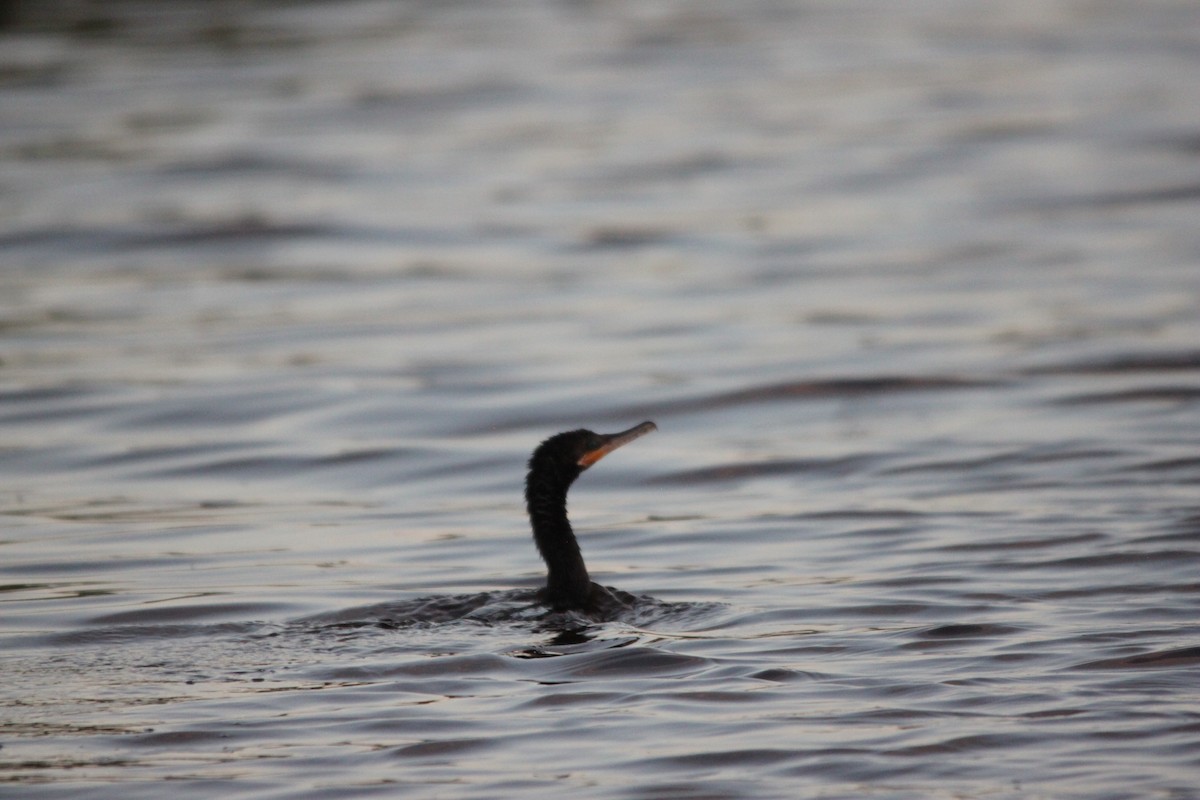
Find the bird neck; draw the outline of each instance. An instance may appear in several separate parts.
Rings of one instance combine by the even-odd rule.
[[[567,516],[566,503],[567,488],[552,484],[531,481],[527,487],[527,505],[535,542],[548,570],[546,593],[547,601],[557,608],[580,608],[586,605],[591,589],[591,581],[578,544]]]

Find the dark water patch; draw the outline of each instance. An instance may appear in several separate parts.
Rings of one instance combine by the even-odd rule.
[[[0,87],[6,90],[22,88],[52,89],[62,84],[72,73],[66,63],[19,63],[15,60],[0,64]],[[0,32],[10,27],[8,15],[13,14],[11,2],[8,6],[0,6]]]
[[[1200,646],[1155,651],[1132,656],[1097,660],[1078,664],[1073,668],[1098,670],[1119,669],[1135,669],[1189,667],[1200,666]]]
[[[337,229],[331,225],[308,222],[279,222],[261,217],[240,217],[213,224],[195,225],[168,230],[127,231],[115,245],[120,248],[149,247],[184,247],[217,243],[243,243],[294,240],[304,237],[331,236]]]
[[[1200,200],[1200,184],[1178,184],[1178,185],[1129,191],[1101,192],[1091,194],[1047,200],[1040,200],[1028,205],[1044,211],[1055,210],[1088,209],[1122,209],[1178,203],[1188,203]]]
[[[340,270],[336,267],[330,266],[304,267],[290,264],[276,267],[266,265],[215,267],[212,272],[214,282],[225,284],[234,283],[257,284],[285,283],[290,285],[301,284],[340,284],[343,290],[348,284],[364,282],[353,273]]]
[[[89,624],[105,627],[80,628],[53,633],[44,637],[43,641],[56,647],[67,647],[81,645],[135,643],[139,641],[151,644],[175,640],[230,636],[235,637],[270,636],[277,632],[277,626],[264,623],[243,621],[209,622],[202,621],[212,617],[200,613],[175,617],[167,615],[138,623],[132,622],[114,622],[102,617],[89,620]],[[215,617],[236,615],[238,611],[227,609],[218,609]],[[171,623],[173,619],[196,621]],[[126,615],[116,614],[111,616],[120,619]]]
[[[373,227],[326,222],[280,221],[261,216],[252,215],[204,223],[167,223],[143,227],[93,227],[73,226],[47,227],[0,233],[0,251],[37,249],[65,254],[94,255],[98,253],[124,253],[144,249],[183,248],[193,250],[203,247],[261,246],[319,240],[360,244],[371,243],[389,243],[395,245],[444,245],[459,242],[459,235],[425,228]]]
[[[1090,713],[1087,709],[1077,708],[1054,708],[1034,711],[1019,714],[1022,718],[1031,719],[1050,719],[1069,718]]]
[[[915,632],[919,636],[936,639],[945,638],[961,639],[968,638],[986,638],[1010,636],[1021,632],[1021,628],[1000,624],[972,623],[942,625]]]
[[[332,669],[339,679],[345,680],[355,677],[394,677],[459,679],[470,677],[481,677],[487,679],[508,674],[517,668],[516,661],[491,653],[447,654],[436,658],[425,658],[387,665],[379,668],[365,667],[358,669],[334,665]]]
[[[232,389],[207,395],[177,395],[160,399],[149,405],[135,405],[115,415],[109,426],[116,430],[168,429],[174,431],[196,428],[222,427],[253,423],[323,407],[327,404],[327,399],[317,394],[297,392],[293,388],[279,387],[268,389],[257,387]]]
[[[69,736],[126,735],[146,732],[146,728],[95,724],[87,724],[77,725],[68,723],[28,721],[0,723],[0,732],[12,736]]]
[[[692,398],[684,398],[648,406],[637,406],[642,411],[649,412],[650,416],[701,412],[760,404],[806,400],[845,399],[882,396],[903,393],[964,390],[995,387],[1001,385],[994,381],[935,375],[931,376],[886,376],[799,381],[769,384]],[[631,414],[632,410],[622,412],[622,418]]]
[[[771,693],[760,689],[753,692],[738,690],[709,690],[687,691],[672,690],[653,694],[661,698],[662,707],[667,710],[674,709],[685,709],[690,706],[757,706],[763,702],[782,701],[788,696],[781,691],[772,698]]]
[[[799,681],[808,681],[814,679],[812,674],[793,669],[779,668],[771,668],[755,672],[748,676],[753,679],[773,683],[791,683]]]
[[[1000,386],[1000,382],[965,378],[934,376],[907,377],[899,376],[847,378],[769,384],[746,389],[661,401],[649,401],[617,408],[586,405],[569,415],[548,413],[508,415],[448,431],[452,435],[467,436],[516,430],[543,430],[550,426],[578,426],[581,417],[606,424],[628,424],[629,419],[667,417],[676,414],[700,413],[756,405],[811,400],[847,400],[909,393],[966,390]]]
[[[547,708],[565,708],[569,709],[574,707],[593,708],[597,706],[615,706],[627,695],[627,691],[589,691],[583,690],[577,691],[567,690],[541,695],[527,702],[524,707],[532,709]]]
[[[645,800],[744,800],[746,790],[744,782],[723,780],[706,777],[701,785],[686,783],[652,782],[639,788],[639,797]]]
[[[810,520],[820,521],[829,520],[846,520],[850,521],[883,519],[887,520],[896,519],[928,519],[928,514],[904,509],[839,509],[804,513],[779,517],[781,519]]]
[[[951,615],[953,611],[960,614],[973,609],[960,606],[955,609],[943,608],[933,604],[897,600],[893,602],[884,601],[857,605],[834,605],[812,609],[813,619],[839,618],[856,620],[867,619],[897,621],[902,621],[929,614],[942,614]],[[975,610],[983,612],[986,607],[979,607]]]
[[[974,757],[990,752],[1031,745],[1041,740],[1041,736],[1034,734],[1007,733],[1003,734],[981,734],[949,738],[943,741],[888,750],[887,754],[894,757],[909,758],[915,757],[924,758],[933,755],[970,755]]]
[[[979,569],[998,570],[1067,570],[1101,568],[1126,568],[1132,565],[1148,566],[1158,564],[1179,566],[1200,561],[1200,550],[1151,550],[1145,551],[1129,550],[1068,557],[1055,559],[1019,561],[1011,560],[997,561],[980,565]]]
[[[3,515],[66,522],[116,523],[177,522],[184,519],[189,522],[210,521],[215,514],[223,511],[232,515],[242,511],[250,511],[261,507],[256,504],[225,500],[188,501],[169,505],[155,505],[124,497],[90,499],[83,503],[71,502],[62,505],[44,506],[27,506],[1,510]],[[219,530],[220,526],[204,526],[211,532]],[[71,562],[63,562],[64,568],[71,569]]]
[[[52,386],[29,387],[17,389],[0,389],[0,406],[7,407],[11,404],[22,403],[30,403],[43,404],[49,401],[62,400],[72,400],[83,397],[93,396],[100,391],[96,388],[91,386],[77,385],[56,385]]]
[[[308,159],[291,159],[261,152],[246,151],[222,154],[202,159],[181,160],[158,169],[156,174],[163,179],[182,178],[196,178],[206,180],[218,178],[270,177],[274,176],[331,182],[343,181],[352,176],[352,169],[345,165]]]
[[[265,441],[237,441],[209,442],[192,442],[185,445],[162,445],[142,447],[136,447],[115,452],[100,454],[81,460],[81,464],[93,467],[104,467],[134,465],[142,465],[153,462],[195,458],[241,450],[258,450],[265,446]]]
[[[1098,375],[1155,372],[1194,371],[1200,370],[1200,351],[1188,350],[1145,353],[1133,353],[1027,368],[1020,372],[1027,375]]]
[[[395,116],[404,122],[412,118],[420,119],[422,115],[441,115],[469,110],[475,112],[493,105],[507,105],[517,101],[532,98],[533,86],[497,77],[476,82],[398,90],[373,89],[360,93],[354,100],[354,114],[365,112],[386,114],[390,118]]]
[[[153,732],[130,736],[124,744],[131,746],[154,748],[172,748],[214,744],[224,746],[230,744],[233,740],[250,738],[250,734],[231,726],[225,730],[196,730]]]
[[[514,460],[507,456],[491,456],[458,460],[440,465],[425,463],[420,464],[419,477],[431,481],[436,481],[441,478],[456,477],[473,474],[485,474],[493,476],[504,470],[513,471],[514,467]],[[500,485],[511,485],[511,479]],[[412,452],[416,455],[415,451],[406,450],[405,452]],[[429,455],[427,450],[422,455]]]
[[[789,749],[754,748],[750,749],[718,750],[707,750],[681,755],[639,761],[629,765],[641,768],[657,768],[666,767],[696,771],[699,777],[712,770],[735,768],[751,768],[771,766],[796,759],[802,752]],[[845,749],[832,748],[820,751],[823,754],[839,753],[849,752]]]
[[[91,392],[85,393],[56,395],[40,400],[35,397],[13,399],[9,402],[0,402],[0,425],[12,426],[63,421],[75,421],[111,415],[126,407],[122,401]]]
[[[1200,582],[1175,583],[1162,581],[1151,583],[1108,583],[1097,585],[1084,585],[1052,590],[1039,593],[1044,598],[1058,600],[1082,598],[1109,597],[1129,597],[1185,595],[1200,594]]]
[[[31,590],[38,590],[65,585],[61,584],[36,583],[32,584],[28,583],[23,583],[19,584],[12,584],[0,585],[0,593],[15,592],[23,592]]]
[[[109,559],[103,562],[54,560],[50,561],[24,561],[17,564],[0,564],[0,574],[14,575],[25,577],[32,575],[70,575],[81,574],[93,577],[102,567],[109,571],[126,570],[134,571],[143,570],[175,569],[180,566],[182,559],[174,554],[160,557],[148,557]]]
[[[1145,536],[1140,541],[1144,543],[1182,540],[1189,541],[1200,541],[1200,514],[1194,513],[1186,513],[1180,519],[1163,524],[1161,533]]]
[[[102,615],[88,620],[90,625],[122,625],[122,636],[141,626],[155,626],[167,623],[197,622],[228,617],[255,618],[276,616],[292,607],[285,604],[240,602],[236,603],[215,603],[145,607],[133,610]],[[153,634],[155,627],[147,630]]]
[[[1104,533],[1091,531],[1072,534],[1049,535],[1034,539],[1027,538],[1013,539],[995,539],[977,542],[965,542],[939,545],[939,549],[951,552],[960,552],[1006,550],[1031,550],[1107,541],[1110,537]]]
[[[400,746],[389,751],[390,756],[397,758],[445,759],[450,760],[462,757],[469,757],[501,746],[500,740],[493,738],[487,739],[456,739],[420,742],[415,744]]]
[[[880,724],[891,725],[911,725],[918,722],[928,720],[932,721],[977,715],[977,712],[948,710],[939,710],[917,706],[887,706],[867,709],[829,717],[811,717],[820,722],[830,722],[835,719],[844,720],[856,725],[875,726]]]
[[[0,594],[12,594],[21,596],[3,597],[0,602],[34,602],[48,600],[65,600],[118,595],[118,590],[106,588],[94,588],[103,585],[100,581],[80,581],[74,582],[27,583],[0,585]]]
[[[741,462],[665,474],[653,477],[647,482],[653,485],[683,485],[746,480],[754,478],[793,475],[843,476],[859,472],[878,462],[882,456],[870,455],[840,457],[780,460],[752,463]]]
[[[261,456],[225,459],[181,466],[158,467],[142,471],[141,476],[149,478],[168,478],[212,476],[268,478],[293,477],[317,471],[330,470],[353,466],[369,465],[379,462],[407,461],[413,457],[413,451],[400,448],[367,448],[360,450],[313,456]]]
[[[36,245],[53,245],[62,250],[91,250],[122,251],[141,247],[194,246],[199,244],[260,242],[330,235],[333,226],[314,223],[280,223],[257,217],[244,217],[206,225],[185,226],[164,224],[156,229],[62,227],[31,229],[0,234],[0,248],[30,247]]]
[[[1146,462],[1130,466],[1123,469],[1137,471],[1160,472],[1196,471],[1200,466],[1200,457],[1190,457],[1186,458],[1173,458]]]
[[[763,165],[766,160],[738,158],[729,152],[708,152],[699,152],[663,158],[636,164],[620,166],[606,166],[604,170],[594,176],[595,180],[626,185],[685,181],[752,164]]]
[[[353,726],[356,732],[374,737],[378,740],[404,740],[411,739],[416,731],[425,736],[431,736],[435,734],[452,734],[464,732],[464,724],[452,719],[441,719],[435,713],[417,717],[406,715],[400,718],[392,718],[384,717],[376,719],[366,718],[353,720]],[[368,687],[367,691],[374,692],[378,689],[386,694],[388,687],[379,687],[368,684],[343,684],[348,687]]]
[[[1101,460],[1109,460],[1128,454],[1122,450],[1093,448],[1072,448],[1061,442],[1052,446],[1022,449],[982,457],[931,461],[899,465],[881,470],[882,474],[891,475],[931,472],[950,472],[967,474],[996,467],[1009,467],[1033,464],[1052,464],[1063,462]]]
[[[873,543],[868,540],[878,540],[893,539],[915,535],[921,535],[927,530],[926,526],[915,521],[905,524],[856,526],[834,531],[823,531],[818,535],[849,541],[860,540],[869,542],[861,546],[870,547]]]
[[[6,782],[27,787],[40,785],[48,782],[37,773],[44,770],[63,770],[78,774],[81,770],[89,768],[100,768],[107,771],[140,767],[145,766],[136,759],[103,757],[91,760],[68,756],[57,756],[52,758],[14,762],[0,762],[0,768],[13,774]],[[89,796],[76,790],[59,796],[86,800]],[[89,795],[99,800],[104,794]],[[122,794],[129,796],[128,789]]]
[[[1162,386],[1079,394],[1058,398],[1052,401],[1056,405],[1071,406],[1134,403],[1169,403],[1173,404],[1190,403],[1200,400],[1200,387],[1184,386]]]
[[[123,162],[130,162],[146,154],[144,150],[127,142],[118,142],[103,137],[66,135],[45,138],[37,141],[29,141],[9,146],[2,151],[16,161],[23,161],[57,163],[74,161]]]
[[[1200,132],[1189,129],[1176,129],[1141,137],[1131,143],[1137,145],[1148,145],[1152,147],[1181,153],[1188,156],[1200,155]]]
[[[960,587],[970,582],[969,577],[954,575],[906,575],[897,577],[874,580],[862,580],[859,585],[889,589],[935,589],[939,587],[945,587],[945,593],[955,594],[961,591]]]
[[[820,618],[825,606],[801,606],[793,605],[785,607],[773,606],[766,609],[756,609],[733,613],[728,619],[721,620],[721,624],[710,628],[695,628],[700,631],[719,630],[726,628],[741,629],[748,632],[765,628],[769,631],[765,635],[771,637],[800,637],[821,633],[820,629],[811,626]],[[806,623],[808,627],[800,627]]]
[[[539,673],[543,680],[555,681],[610,680],[641,680],[651,677],[679,677],[696,674],[712,666],[713,662],[709,659],[676,653],[651,647],[640,646],[600,650],[577,654],[569,654],[557,659],[540,660],[550,667]]]
[[[668,417],[674,414],[700,413],[754,405],[809,400],[845,400],[907,393],[964,390],[993,387],[1000,384],[994,381],[938,376],[907,377],[899,376],[847,378],[779,383],[726,392],[662,401],[641,403],[616,409],[608,408],[584,409],[574,416],[516,416],[488,421],[485,425],[453,431],[459,435],[544,427],[549,424],[576,425],[580,416],[606,423],[623,424],[634,418]]]
[[[584,235],[581,249],[588,250],[632,249],[654,245],[662,245],[671,241],[672,231],[646,228],[607,226],[591,230]]]

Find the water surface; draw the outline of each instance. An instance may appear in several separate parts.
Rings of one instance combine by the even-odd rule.
[[[1200,13],[1192,2],[1051,4],[927,3],[402,3],[113,4],[28,14],[0,35],[0,661],[0,777],[12,797],[346,798],[1195,797],[1200,775],[1200,177]],[[620,430],[648,418],[660,431],[607,458],[575,485],[571,509],[594,579],[644,598],[632,613],[606,622],[546,613],[523,600],[543,579],[520,497],[525,460],[535,443],[561,429]]]

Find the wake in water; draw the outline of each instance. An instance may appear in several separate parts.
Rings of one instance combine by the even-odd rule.
[[[622,621],[637,624],[682,610],[652,598],[637,596],[592,582],[567,515],[566,502],[568,489],[582,472],[619,447],[657,429],[655,423],[647,421],[617,434],[599,434],[583,429],[560,433],[542,442],[530,456],[524,493],[534,539],[547,568],[547,584],[540,590],[516,590],[457,596],[437,596],[377,605],[309,618],[308,623],[346,627],[410,628],[470,620],[491,625],[532,622],[545,627],[574,627],[601,622]]]
[[[605,607],[586,610],[558,610],[544,604],[542,590],[521,589],[462,595],[431,596],[408,600],[392,601],[309,616],[294,622],[307,627],[407,629],[432,627],[460,622],[473,622],[489,626],[522,625],[541,631],[585,630],[604,623],[620,623],[638,627],[697,620],[724,606],[712,603],[670,603],[647,596],[637,596],[605,586],[605,590],[615,602]]]

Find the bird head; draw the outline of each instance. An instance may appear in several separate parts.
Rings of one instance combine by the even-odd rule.
[[[540,476],[553,476],[565,490],[584,471],[612,451],[656,429],[654,422],[647,421],[625,431],[611,434],[601,434],[585,429],[580,429],[557,434],[544,441],[536,448],[529,461],[530,479],[536,474]]]

